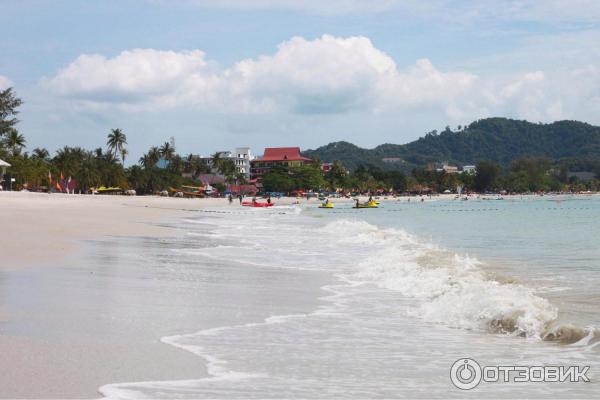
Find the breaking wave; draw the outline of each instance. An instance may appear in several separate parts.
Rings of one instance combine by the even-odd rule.
[[[474,258],[453,253],[401,230],[389,228],[383,229],[362,221],[334,221],[321,229],[326,233],[345,232],[341,242],[348,245],[369,245],[372,250],[368,256],[357,262],[357,270],[347,278],[397,292],[413,301],[409,310],[410,314],[426,321],[464,329],[493,332],[566,343],[575,343],[589,336],[598,336],[595,329],[567,325],[557,326],[558,309],[546,299],[537,295],[535,289],[519,283],[516,279],[497,277],[487,270],[485,264]]]

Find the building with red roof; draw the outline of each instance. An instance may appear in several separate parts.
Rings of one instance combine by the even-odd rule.
[[[313,161],[309,158],[305,157],[300,154],[300,147],[281,147],[279,148],[265,148],[263,156],[256,159],[251,162],[251,173],[252,177],[259,177],[270,171],[274,166],[280,166],[288,168],[302,166]]]

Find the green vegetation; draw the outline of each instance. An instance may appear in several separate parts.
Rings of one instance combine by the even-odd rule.
[[[326,186],[326,182],[320,169],[320,164],[316,163],[296,167],[287,168],[283,167],[275,167],[268,173],[263,176],[262,181],[263,187],[265,192],[291,192],[297,190],[309,190],[318,191],[322,189]]]
[[[226,182],[232,184],[234,183],[241,184],[247,183],[246,182],[245,176],[237,170],[236,166],[233,160],[221,157],[221,153],[216,152],[212,157],[212,165],[215,170],[226,178]]]
[[[514,160],[523,157],[544,157],[556,162],[570,164],[572,170],[588,170],[593,166],[600,166],[600,128],[589,124],[575,121],[560,121],[549,124],[536,124],[528,122],[503,118],[489,118],[474,122],[465,127],[460,127],[453,131],[449,126],[439,134],[435,129],[421,138],[406,145],[384,144],[372,149],[364,149],[346,142],[331,143],[318,149],[305,151],[307,157],[318,157],[328,163],[337,158],[352,171],[362,164],[371,164],[383,169],[392,169],[409,172],[414,168],[425,167],[428,163],[446,161],[460,165],[475,164],[480,161],[490,161],[508,168]],[[383,162],[383,158],[400,158],[395,162]]]
[[[123,189],[134,189],[141,194],[153,193],[175,187],[179,187],[183,184],[195,184],[192,180],[182,178],[182,173],[189,172],[193,177],[208,171],[208,167],[195,156],[190,155],[184,159],[176,153],[172,145],[168,142],[159,147],[153,147],[139,159],[139,164],[127,168],[123,166],[127,153],[127,137],[121,129],[112,129],[107,136],[107,149],[98,148],[93,150],[87,150],[80,147],[65,146],[57,151],[53,157],[45,148],[36,148],[30,153],[24,151],[27,143],[25,137],[16,129],[18,108],[22,103],[11,88],[0,92],[0,158],[11,164],[10,173],[15,180],[13,188],[18,190],[22,188],[52,190],[61,175],[65,178],[71,177],[75,182],[75,192],[87,193],[91,188],[106,187],[119,187]],[[158,164],[161,159],[165,161],[166,166],[161,168]]]
[[[404,145],[385,144],[371,150],[363,149],[346,142],[338,142],[304,153],[313,157],[314,162],[300,167],[277,167],[262,177],[264,192],[290,192],[298,190],[359,192],[385,192],[438,193],[455,190],[459,187],[466,191],[491,192],[505,191],[518,193],[531,192],[599,190],[600,186],[600,128],[576,121],[562,121],[549,124],[537,124],[500,118],[489,118],[453,131],[448,127],[440,133],[433,131],[417,141]],[[111,129],[107,136],[106,149],[99,148],[91,150],[65,145],[52,156],[45,148],[36,148],[30,153],[26,151],[27,140],[17,129],[18,108],[23,103],[10,88],[0,92],[0,157],[12,165],[9,172],[15,180],[14,189],[28,188],[47,190],[54,188],[59,176],[75,180],[75,191],[84,193],[101,186],[134,189],[140,194],[148,194],[187,184],[193,185],[198,175],[211,172],[211,168],[197,156],[180,157],[171,141],[151,148],[139,159],[137,164],[125,169],[124,164],[127,153],[127,135],[120,129]],[[234,162],[216,153],[211,160],[212,170],[225,176],[227,183],[245,184],[244,176],[238,173]],[[432,168],[427,164],[444,160],[460,165],[477,163],[476,174],[449,173]],[[324,175],[320,168],[322,160],[333,162],[331,170]],[[569,171],[585,171],[594,178],[583,180]],[[191,179],[182,178],[185,172]]]

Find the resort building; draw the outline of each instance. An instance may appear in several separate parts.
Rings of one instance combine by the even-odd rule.
[[[476,166],[474,165],[464,165],[462,168],[462,172],[464,173],[471,174],[475,174],[476,172]]]
[[[10,167],[12,165],[0,159],[0,190],[10,187],[10,181],[6,186],[4,183],[4,177],[6,173],[6,168]]]
[[[443,171],[444,172],[449,174],[458,173],[458,167],[454,165],[451,165],[447,162],[443,162],[441,168],[437,168],[436,171],[441,172]]]
[[[280,148],[265,148],[263,156],[254,159],[251,163],[251,174],[252,178],[257,178],[269,172],[272,168],[277,166],[290,167],[295,167],[304,165],[313,162],[310,158],[305,157],[300,154],[300,147],[282,147]]]
[[[236,149],[233,151],[221,151],[217,152],[221,158],[226,159],[233,161],[235,165],[238,172],[246,176],[248,180],[250,177],[251,162],[255,157],[249,147],[241,147]],[[213,169],[213,157],[204,156],[200,156],[200,160],[202,161],[211,168],[211,172]],[[212,171],[215,173],[218,171]]]

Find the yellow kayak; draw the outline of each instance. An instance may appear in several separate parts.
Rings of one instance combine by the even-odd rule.
[[[320,205],[319,204],[318,208],[334,208],[334,204],[332,203],[324,203]]]

